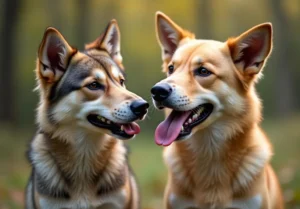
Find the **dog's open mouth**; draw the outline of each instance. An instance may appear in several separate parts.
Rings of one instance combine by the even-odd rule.
[[[134,122],[122,124],[118,124],[111,121],[99,115],[93,114],[91,114],[87,116],[87,120],[93,125],[97,127],[104,128],[109,130],[114,134],[126,139],[132,138],[134,135],[139,133],[140,132],[140,128],[138,124]]]
[[[169,116],[162,122],[160,123],[155,132],[155,138],[156,144],[166,146],[170,145],[174,141],[190,134],[192,130],[192,128],[205,121],[209,117],[213,110],[213,105],[208,103],[201,105],[192,110],[183,112],[184,111],[177,111],[173,110]]]

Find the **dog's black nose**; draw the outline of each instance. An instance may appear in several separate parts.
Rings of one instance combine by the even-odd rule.
[[[165,83],[160,83],[162,84],[158,84],[154,86],[151,90],[152,95],[153,99],[159,102],[160,102],[168,98],[172,92],[172,88],[169,84]]]
[[[130,106],[131,111],[138,117],[141,117],[145,115],[149,106],[149,105],[146,101],[142,100],[137,100],[133,102],[132,103]]]

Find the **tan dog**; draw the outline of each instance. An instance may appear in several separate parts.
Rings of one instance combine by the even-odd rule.
[[[261,104],[254,85],[261,75],[263,68],[272,49],[272,25],[267,23],[256,26],[235,38],[231,38],[224,42],[209,40],[196,40],[193,34],[184,30],[176,24],[167,16],[158,11],[156,19],[157,38],[162,49],[163,71],[167,74],[167,78],[156,84],[151,90],[155,106],[160,109],[167,107],[169,115],[157,128],[155,134],[155,140],[158,145],[168,146],[164,149],[164,159],[169,171],[169,177],[165,192],[165,208],[172,209],[203,208],[201,209],[216,208],[267,209],[283,209],[281,190],[276,177],[269,163],[272,153],[272,148],[269,140],[260,127],[261,117]]]
[[[112,20],[102,35],[92,43],[87,45],[85,51],[81,52],[70,46],[61,34],[54,28],[47,29],[39,49],[36,70],[40,100],[37,113],[37,122],[39,129],[31,143],[28,156],[32,166],[32,173],[26,191],[26,209],[55,209],[68,208],[89,209],[93,208],[102,209],[139,209],[139,195],[135,179],[127,161],[127,150],[120,139],[130,139],[140,132],[140,128],[134,121],[144,118],[147,112],[148,103],[135,94],[127,90],[124,83],[125,78],[120,51],[120,32],[116,21]]]

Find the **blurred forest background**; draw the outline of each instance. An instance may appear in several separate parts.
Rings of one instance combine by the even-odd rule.
[[[106,0],[0,0],[0,136],[0,209],[23,208],[23,192],[29,173],[30,168],[25,157],[25,152],[28,142],[35,132],[35,110],[38,100],[37,93],[32,91],[35,86],[34,67],[38,47],[46,27],[51,26],[58,28],[71,45],[83,49],[85,43],[91,42],[99,36],[109,21],[113,18],[117,19],[120,27],[122,38],[121,46],[125,65],[128,76],[127,87],[150,101],[150,88],[164,76],[161,72],[161,52],[156,40],[154,24],[154,15],[157,10],[163,11],[181,26],[195,33],[197,38],[214,39],[225,41],[228,37],[238,35],[256,24],[269,21],[273,23],[274,29],[274,48],[273,53],[264,71],[264,77],[258,85],[258,91],[264,103],[264,118],[263,127],[271,138],[274,145],[274,155],[272,163],[279,177],[284,193],[286,204],[288,209],[300,208],[300,78],[299,60],[300,56],[300,0],[255,0],[251,1],[241,0],[131,0],[122,1]],[[155,127],[163,117],[162,112],[155,111],[151,106],[149,116],[142,124],[142,134],[129,143],[132,151],[130,159],[141,185],[144,209],[162,209],[162,201],[163,191],[166,180],[166,170],[162,162],[161,154],[162,148],[155,145],[153,135]]]

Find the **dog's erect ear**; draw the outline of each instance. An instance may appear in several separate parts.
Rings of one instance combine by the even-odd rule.
[[[162,57],[163,61],[167,61],[170,60],[173,54],[177,48],[181,40],[186,37],[194,38],[194,35],[183,29],[174,22],[167,16],[161,12],[156,12],[156,21],[155,19],[156,25],[156,33],[158,41],[162,49]]]
[[[60,78],[66,70],[69,60],[72,55],[78,51],[71,47],[60,33],[54,28],[50,27],[45,30],[43,39],[39,47],[38,56],[39,61],[42,65],[40,69],[39,75],[49,83],[52,83],[60,79]]]
[[[119,64],[123,63],[122,62],[122,57],[120,51],[121,47],[120,46],[121,37],[120,36],[120,31],[116,20],[114,19],[110,21],[110,22],[106,28],[105,32],[100,35],[94,42],[85,45],[85,49],[87,50],[92,49],[99,49],[106,50],[110,55],[113,60]]]
[[[257,74],[260,72],[266,61],[272,49],[272,27],[271,23],[265,23],[254,27],[239,36],[235,38],[230,38],[227,42],[230,49],[232,59],[237,68],[243,76],[245,81],[250,80]]]

